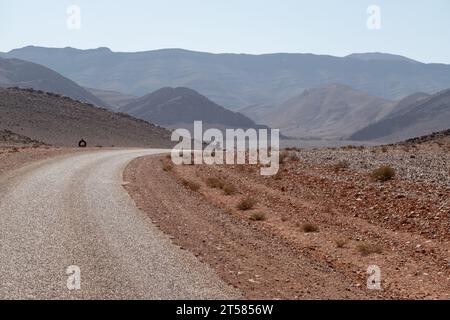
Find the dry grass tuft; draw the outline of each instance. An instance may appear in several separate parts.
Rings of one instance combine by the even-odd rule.
[[[371,174],[372,179],[383,182],[393,179],[395,176],[395,169],[389,166],[383,166],[379,168],[374,170]]]
[[[195,191],[195,192],[199,190],[201,186],[197,183],[193,181],[188,181],[190,180],[183,179],[182,182],[183,185],[193,191]]]
[[[319,232],[319,227],[317,225],[310,223],[304,223],[301,227],[303,232],[308,233],[312,233]]]
[[[221,189],[224,187],[225,183],[222,179],[215,177],[209,177],[208,179],[207,177],[206,184],[207,186],[213,188]]]
[[[245,211],[253,209],[257,202],[255,199],[249,196],[246,196],[239,201],[238,206],[237,206],[239,210]]]
[[[211,177],[206,179],[206,185],[211,188],[223,190],[225,195],[232,195],[236,193],[237,191],[236,187],[231,183],[226,182],[224,179],[216,177]]]
[[[346,160],[342,160],[335,164],[333,167],[334,172],[337,173],[341,171],[349,168],[350,167],[350,163]]]
[[[300,159],[298,154],[296,151],[292,151],[284,150],[279,153],[279,162],[280,164],[284,163],[288,161],[293,161],[293,162],[301,160]]]
[[[174,166],[173,165],[171,162],[167,161],[163,161],[162,166],[163,171],[167,172],[172,171]]]
[[[340,248],[344,248],[345,246],[348,242],[348,240],[346,239],[337,239],[335,242],[337,247]]]
[[[380,254],[382,253],[382,249],[381,246],[372,244],[364,243],[362,243],[357,246],[358,251],[360,252],[362,256],[367,256],[373,254]]]
[[[265,213],[261,212],[256,212],[252,214],[251,213],[250,220],[255,221],[262,221],[266,220],[266,216]]]
[[[229,183],[227,183],[223,186],[222,190],[224,191],[225,195],[231,195],[235,194],[237,190],[236,191],[236,187],[233,184]]]

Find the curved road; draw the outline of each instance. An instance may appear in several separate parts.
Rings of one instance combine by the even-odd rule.
[[[0,299],[219,299],[238,298],[239,294],[225,284],[205,265],[197,261],[193,255],[172,244],[169,238],[158,229],[144,213],[138,210],[122,186],[122,172],[127,163],[137,157],[162,152],[157,150],[121,150],[90,152],[60,157],[34,164],[0,178]],[[68,290],[66,269],[73,265],[79,267],[81,272],[81,290]]]

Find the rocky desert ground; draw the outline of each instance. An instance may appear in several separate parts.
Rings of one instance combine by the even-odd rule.
[[[14,88],[4,89],[0,88],[0,131],[9,133],[10,141],[14,141],[13,136],[21,137],[24,143],[26,139],[39,141],[51,145],[61,147],[77,147],[80,140],[84,139],[90,147],[142,147],[153,148],[170,146],[170,131],[125,114],[115,113],[61,95],[39,90]]]
[[[450,299],[450,138],[447,132],[394,145],[375,147],[354,147],[286,150],[281,153],[282,163],[279,174],[269,177],[260,176],[258,168],[250,165],[220,166],[192,165],[174,166],[169,157],[146,157],[134,160],[124,173],[125,186],[139,207],[148,213],[161,230],[171,235],[174,242],[211,266],[226,282],[242,291],[249,299]],[[381,271],[381,289],[368,289],[368,269],[374,266]]]
[[[27,164],[61,154],[78,151],[77,149],[61,148],[57,148],[45,145],[43,143],[15,133],[7,130],[0,130],[0,178],[4,172],[11,171]]]
[[[153,222],[178,246],[193,253],[199,261],[206,263],[226,282],[250,299],[450,299],[450,136],[448,131],[394,145],[374,147],[357,147],[288,149],[281,152],[281,166],[278,175],[267,177],[260,176],[258,166],[247,165],[221,166],[191,165],[174,166],[168,156],[150,156],[137,159],[130,163],[124,173],[124,187],[130,194],[138,207],[150,216]],[[0,135],[0,176],[6,180],[16,169],[35,162],[57,156],[91,149],[59,148],[50,146],[4,130]],[[373,290],[367,287],[369,266],[377,266],[381,272],[381,288]],[[378,168],[392,169],[375,173]]]

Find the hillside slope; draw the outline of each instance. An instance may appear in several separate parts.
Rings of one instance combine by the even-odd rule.
[[[165,147],[170,145],[170,136],[167,130],[155,126],[144,121],[133,118],[127,115],[113,113],[104,109],[94,107],[90,105],[77,102],[71,99],[24,89],[0,89],[0,130],[8,130],[20,135],[49,144],[57,146],[77,146],[80,139],[86,139],[88,146],[121,147]]]
[[[118,111],[122,107],[130,103],[139,97],[131,95],[124,94],[120,92],[114,91],[91,88],[84,88],[88,91],[108,104],[107,108],[113,111]]]
[[[207,126],[223,128],[242,128],[242,129],[263,127],[255,124],[252,120],[241,114],[229,110],[222,107],[195,91],[188,88],[177,87],[179,88],[163,88],[140,98],[121,108],[120,111],[151,122],[157,124],[167,127],[190,127],[196,121],[202,121]]]
[[[307,138],[326,138],[330,139],[345,138],[360,129],[375,121],[391,111],[393,103],[383,99],[371,96],[365,93],[340,84],[333,84],[322,87],[306,90],[300,95],[289,100],[276,109],[272,112],[264,116],[264,123],[274,128],[280,128],[283,133],[289,136]]]
[[[398,106],[394,107],[393,112],[383,118],[379,121],[364,128],[352,135],[350,139],[359,140],[374,140],[399,141],[440,131],[450,128],[450,89],[436,93],[431,96],[423,96],[415,100],[414,99],[406,103],[403,100]]]
[[[70,98],[102,107],[107,107],[107,103],[106,103],[74,82],[51,70],[41,65],[16,59],[4,59],[0,58],[0,87],[11,87],[32,88],[36,90],[41,90],[47,92],[55,93],[70,97]]]

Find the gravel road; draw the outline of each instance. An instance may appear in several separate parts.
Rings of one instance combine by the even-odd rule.
[[[122,172],[127,163],[137,157],[159,153],[161,150],[108,150],[59,157],[28,166],[0,177],[0,299],[220,299],[239,298],[240,294],[221,281],[210,268],[201,263],[191,254],[172,244],[171,240],[156,227],[147,215],[137,209],[122,186]],[[73,264],[81,269],[81,290],[69,290],[67,286],[68,275],[65,270]]]

